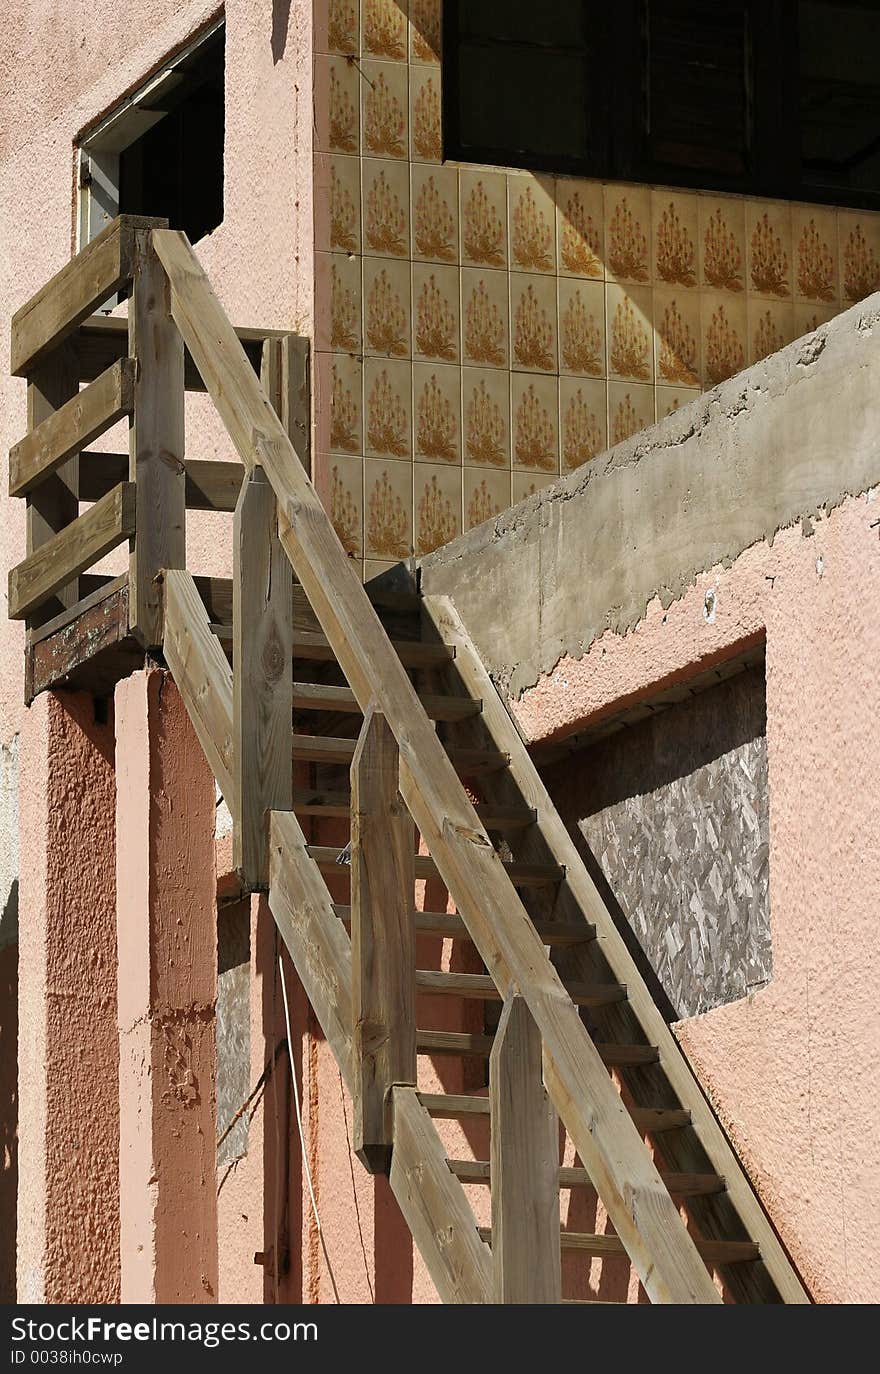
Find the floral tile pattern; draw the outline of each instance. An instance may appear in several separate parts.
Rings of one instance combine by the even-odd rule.
[[[645,187],[443,161],[441,90],[442,0],[316,0],[314,77],[315,377],[314,447],[319,488],[348,554],[371,574],[493,516],[695,398],[880,288],[880,214],[664,187]]]

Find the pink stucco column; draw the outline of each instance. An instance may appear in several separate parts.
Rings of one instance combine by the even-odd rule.
[[[214,847],[215,790],[211,774],[170,674],[149,668],[121,682],[116,689],[116,821],[120,1146],[121,1301],[125,1302],[208,1303],[216,1301],[218,1284],[217,1248],[215,1050],[216,947]]]
[[[17,1281],[19,1302],[112,1303],[119,1298],[118,1124],[117,1075],[113,724],[96,720],[95,702],[87,694],[45,693],[23,717],[20,764],[19,1033],[19,1155]]]

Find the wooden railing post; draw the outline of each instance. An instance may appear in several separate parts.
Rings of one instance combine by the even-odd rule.
[[[415,834],[412,821],[399,793],[399,757],[397,743],[383,714],[370,708],[366,713],[351,767],[351,930],[353,973],[354,1149],[370,1173],[387,1173],[391,1163],[393,1127],[390,1096],[393,1085],[416,1083],[414,871]]]
[[[162,570],[186,567],[184,435],[184,343],[171,315],[168,279],[152,248],[152,229],[139,227],[134,233],[132,293],[128,308],[129,353],[136,363],[134,409],[130,426],[129,479],[136,484],[136,531],[131,548],[129,568],[130,627],[147,648],[162,645],[162,595],[155,576]]]
[[[291,810],[293,805],[293,770],[290,743],[293,703],[293,575],[278,536],[276,499],[261,467],[255,466],[243,482],[234,515],[233,632],[233,763],[235,778],[232,797],[226,798],[233,815],[233,860],[244,887],[250,891],[269,888],[268,812]],[[263,358],[263,379],[271,396],[280,378],[280,351],[277,340],[266,340]]]
[[[557,1114],[548,1097],[542,1080],[542,1049],[540,1033],[523,997],[512,994],[505,1003],[490,1059],[492,1256],[495,1303],[538,1304],[561,1302],[561,1264],[559,1194],[559,1139]]]
[[[27,497],[26,538],[26,553],[30,556],[78,516],[78,455],[73,455]],[[72,341],[67,340],[33,368],[28,377],[27,394],[27,432],[32,432],[63,405],[77,395],[79,387],[76,353]],[[70,583],[56,591],[55,598],[42,606],[29,620],[29,627],[41,624],[55,614],[60,607],[69,609],[78,599],[79,580],[75,577]]]

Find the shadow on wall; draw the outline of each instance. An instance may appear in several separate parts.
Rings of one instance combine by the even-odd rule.
[[[273,0],[272,11],[272,28],[271,43],[273,63],[277,64],[285,56],[290,8],[290,0]]]
[[[18,1163],[18,1094],[17,1073],[18,1051],[18,943],[11,941],[0,946],[0,1303],[13,1303],[16,1296],[16,1222]],[[2,928],[17,925],[18,880],[12,883],[2,919]]]
[[[740,998],[770,981],[772,961],[769,915],[769,827],[764,666],[747,671],[586,748],[548,771],[545,781],[589,869],[667,1018],[682,1019]]]

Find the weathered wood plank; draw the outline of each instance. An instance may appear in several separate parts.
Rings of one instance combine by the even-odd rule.
[[[460,1183],[448,1170],[444,1147],[414,1087],[394,1087],[393,1092],[394,1145],[390,1174],[391,1186],[443,1303],[487,1304],[492,1302],[491,1255],[477,1232],[474,1216]]]
[[[79,379],[84,382],[91,381],[120,357],[128,355],[127,322],[124,317],[91,315],[79,325],[71,340],[76,349]],[[263,343],[267,337],[285,338],[285,331],[268,330],[249,326],[236,326],[235,332],[254,371],[259,374]],[[206,387],[187,349],[185,354],[184,379],[186,391],[205,393]]]
[[[232,675],[228,662],[211,630],[207,613],[190,574],[182,570],[168,570],[160,581],[164,600],[163,622],[164,632],[163,653],[180,692],[197,735],[225,800],[231,808],[234,803],[233,742],[233,692]]]
[[[12,619],[20,619],[32,613],[55,592],[105,555],[133,533],[135,528],[135,494],[133,484],[121,482],[111,493],[42,545],[20,564],[10,570],[8,615]]]
[[[539,821],[522,848],[523,857],[554,859],[566,867],[565,888],[572,898],[567,909],[577,909],[595,926],[602,954],[614,976],[628,987],[627,1010],[631,1010],[648,1041],[657,1046],[659,1063],[682,1109],[687,1112],[713,1170],[726,1180],[728,1198],[749,1234],[760,1246],[761,1260],[785,1303],[804,1303],[810,1300],[674,1037],[656,1005],[550,797],[452,602],[447,598],[425,598],[425,611],[442,639],[456,645],[456,672],[468,691],[484,701],[482,721],[495,744],[509,753],[511,764],[505,788],[489,789],[496,803],[516,801],[536,808]]]
[[[349,711],[358,715],[361,709],[353,692],[349,688],[327,684],[294,683],[293,706],[300,710],[329,711]],[[431,694],[420,694],[420,699],[430,719],[441,721],[455,721],[479,714],[481,704],[472,702],[468,699]]]
[[[78,452],[132,410],[134,389],[134,365],[130,359],[124,359],[115,364],[84,390],[74,396],[10,449],[9,460],[9,495],[16,497],[28,493],[70,457]]]
[[[234,512],[245,474],[242,464],[217,460],[186,460],[185,465],[186,509]],[[120,481],[128,479],[129,455],[86,451],[79,454],[80,485],[78,490],[82,501],[96,501]],[[232,629],[230,624],[228,631],[231,638]]]
[[[42,691],[60,687],[81,687],[97,696],[111,695],[116,683],[143,664],[143,650],[128,633],[127,574],[84,598],[78,605],[42,627],[26,651],[25,700],[27,705]]]
[[[524,1000],[515,994],[506,1000],[490,1058],[491,1164],[491,1191],[493,1291],[497,1304],[558,1304],[561,1300],[561,1273],[559,1183],[559,1120],[543,1085],[541,1036]]]
[[[269,906],[323,1032],[333,1051],[349,1092],[354,1088],[351,1046],[353,1035],[352,1000],[352,956],[350,940],[334,912],[330,895],[314,863],[308,858],[304,834],[291,812],[272,812],[270,816],[270,837]]]
[[[724,1181],[713,1174],[690,1174],[660,1170],[661,1176],[669,1192],[674,1196],[684,1198],[713,1194],[724,1191]],[[490,1161],[467,1159],[449,1159],[449,1168],[463,1182],[488,1185],[492,1180],[492,1169]],[[592,1182],[586,1169],[575,1167],[560,1167],[558,1171],[558,1185],[560,1189],[592,1188]],[[434,1117],[439,1113],[429,1112]]]
[[[369,1173],[387,1173],[391,1163],[393,1135],[389,1095],[394,1084],[416,1083],[415,1008],[415,934],[412,916],[415,892],[414,860],[415,837],[413,824],[398,792],[399,758],[396,741],[381,713],[367,711],[351,766],[351,933],[353,969],[354,1083],[353,1145]]]
[[[463,1054],[486,1058],[490,1053],[495,1037],[467,1032],[440,1031],[417,1029],[417,1047],[419,1053],[432,1054]],[[650,1064],[657,1062],[657,1052],[654,1047],[637,1044],[626,1044],[591,1042],[601,1062],[607,1067]]]
[[[137,485],[137,524],[129,562],[131,631],[149,648],[162,645],[162,593],[156,579],[161,570],[186,567],[186,510],[185,506],[183,341],[170,315],[168,280],[153,250],[150,231],[135,232],[133,257],[134,277],[128,312],[129,351],[136,368],[133,422],[129,428],[130,480]]]
[[[510,879],[516,886],[541,886],[556,883],[564,876],[564,870],[554,864],[530,864],[500,861]],[[338,860],[339,848],[331,846],[318,846],[312,845],[309,852],[320,868],[332,871]],[[429,878],[442,877],[436,861],[431,855],[416,855],[414,861],[416,878]]]
[[[328,818],[348,818],[350,811],[350,792],[298,789],[294,796],[294,808],[297,814]],[[535,814],[531,809],[515,807],[494,807],[478,804],[476,809],[482,823],[489,830],[504,831],[524,828],[535,822]],[[294,656],[298,639],[294,637]],[[297,684],[293,684],[295,695]]]
[[[70,335],[80,323],[132,276],[135,231],[167,225],[167,220],[124,215],[116,218],[72,260],[57,273],[12,317],[11,371],[14,376],[27,375],[36,364]]]
[[[413,916],[417,935],[429,935],[442,938],[470,941],[471,936],[461,917],[450,913],[414,909]],[[536,924],[544,943],[563,946],[581,942],[592,938],[592,928],[581,924],[577,926],[560,922],[546,922]],[[334,908],[338,917],[346,923],[350,923],[351,906],[335,903]]]
[[[437,1094],[421,1092],[420,1099],[432,1117],[443,1119],[454,1119],[488,1115],[490,1111],[489,1098],[473,1095]],[[653,1134],[657,1134],[682,1129],[690,1124],[690,1115],[685,1110],[641,1108],[630,1105],[628,1110],[638,1130]]]
[[[78,457],[73,455],[26,499],[26,554],[30,555],[78,516]],[[78,384],[75,355],[68,343],[62,345],[32,370],[27,383],[27,422],[29,432],[34,430],[78,393]],[[61,588],[29,620],[28,631],[77,602],[79,598],[78,579],[73,579],[71,583]]]
[[[716,1303],[720,1300],[678,1212],[608,1076],[599,1053],[553,967],[434,730],[290,442],[260,386],[184,235],[162,230],[153,238],[172,285],[172,312],[244,464],[263,464],[278,498],[280,537],[306,594],[363,710],[374,697],[397,738],[401,759],[401,793],[486,966],[503,994],[521,990],[540,1031],[545,1050],[545,1078],[550,1094],[653,1301]]]
[[[276,504],[273,490],[260,469],[255,467],[242,487],[234,519],[233,625],[235,633],[233,715],[234,723],[233,862],[246,891],[268,888],[268,812],[291,810],[293,802],[293,773],[291,749],[293,602],[293,573],[277,538]]]
[[[751,1242],[727,1241],[717,1241],[695,1238],[695,1245],[702,1259],[712,1265],[751,1262],[760,1258],[759,1246]],[[620,1238],[612,1234],[597,1234],[563,1231],[560,1236],[562,1249],[579,1251],[588,1255],[601,1258],[626,1257],[627,1252]],[[483,1239],[491,1242],[492,1237],[489,1228],[480,1228],[480,1234]]]
[[[326,736],[314,736],[293,734],[293,751],[295,760],[332,764],[350,764],[355,746],[355,740]],[[450,751],[453,763],[464,777],[476,777],[506,767],[506,756],[494,750],[464,749],[454,749]]]
[[[490,1001],[501,1001],[501,995],[488,975],[453,972],[438,970],[418,970],[416,974],[416,986],[421,991],[438,995],[455,996]],[[576,1005],[584,1007],[601,1007],[626,999],[626,989],[620,984],[590,984],[566,981],[566,990]]]

